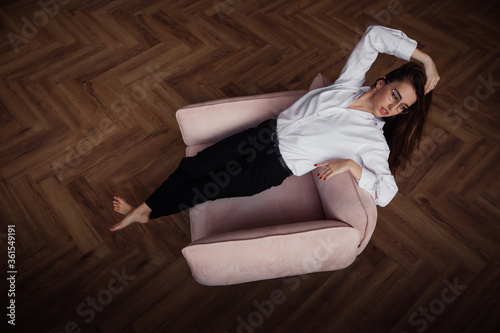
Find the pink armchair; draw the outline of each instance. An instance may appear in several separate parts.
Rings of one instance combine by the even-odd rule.
[[[317,179],[318,169],[311,172],[300,177],[293,176],[286,179],[282,185],[250,197],[222,199],[203,203],[190,209],[190,217],[192,242],[181,251],[188,262],[195,280],[204,285],[226,285],[322,271],[330,271],[342,269],[350,265],[366,246],[375,228],[377,213],[375,202],[366,191],[360,188],[348,172],[325,181]],[[302,90],[226,99],[183,107],[176,114],[187,150],[187,155],[192,156],[205,147],[221,139],[255,125],[266,119],[274,118],[308,91]],[[330,83],[319,73],[309,89],[317,89]]]

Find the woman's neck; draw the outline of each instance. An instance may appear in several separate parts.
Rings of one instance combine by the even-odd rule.
[[[352,103],[347,107],[349,108],[367,112],[373,114],[373,110],[371,100],[372,90],[370,90],[359,97]]]

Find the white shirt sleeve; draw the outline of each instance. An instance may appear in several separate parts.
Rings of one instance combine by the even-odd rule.
[[[365,75],[376,59],[379,53],[383,53],[395,56],[404,60],[410,60],[413,53],[417,46],[417,42],[407,37],[403,32],[385,27],[379,26],[370,26],[353,50],[344,67],[338,79],[335,81],[334,86],[338,86],[361,87],[366,79]]]
[[[374,199],[376,204],[382,207],[387,206],[397,193],[398,189],[394,177],[390,173],[386,174],[378,175],[365,167],[362,167],[362,172],[361,177],[359,181],[359,186],[367,191]]]

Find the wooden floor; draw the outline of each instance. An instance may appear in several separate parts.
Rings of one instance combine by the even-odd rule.
[[[499,177],[500,3],[496,1],[421,1],[417,0],[297,1],[231,0],[199,1],[61,0],[29,1],[1,1],[0,88],[0,214],[2,327],[7,325],[6,307],[15,299],[15,328],[9,324],[10,332],[246,332],[500,332],[500,186]],[[136,205],[145,199],[176,166],[185,153],[174,111],[187,104],[223,98],[306,88],[319,71],[334,81],[366,25],[377,23],[403,30],[435,59],[443,79],[434,94],[434,104],[419,153],[409,161],[409,170],[397,179],[401,191],[389,206],[380,210],[377,227],[368,247],[351,266],[341,271],[221,287],[203,287],[194,281],[180,250],[191,241],[185,215],[180,214],[145,225],[135,225],[117,234],[108,231],[121,217],[111,210],[112,195],[120,194]],[[403,62],[381,55],[369,75],[367,84]],[[15,225],[15,268],[7,267],[7,225]],[[15,297],[7,296],[9,276],[15,275]]]

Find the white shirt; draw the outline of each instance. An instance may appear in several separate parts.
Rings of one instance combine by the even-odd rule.
[[[417,45],[416,41],[409,38],[401,31],[379,26],[370,26],[352,52],[338,79],[330,86],[310,91],[278,116],[277,129],[280,151],[287,165],[294,175],[300,176],[315,169],[314,164],[340,159],[352,159],[363,169],[358,185],[368,191],[378,205],[384,207],[392,200],[398,190],[395,180],[389,169],[388,159],[390,151],[383,134],[384,120],[364,111],[346,108],[371,87],[362,87],[366,79],[365,75],[377,57],[378,53],[386,53],[409,61]]]

